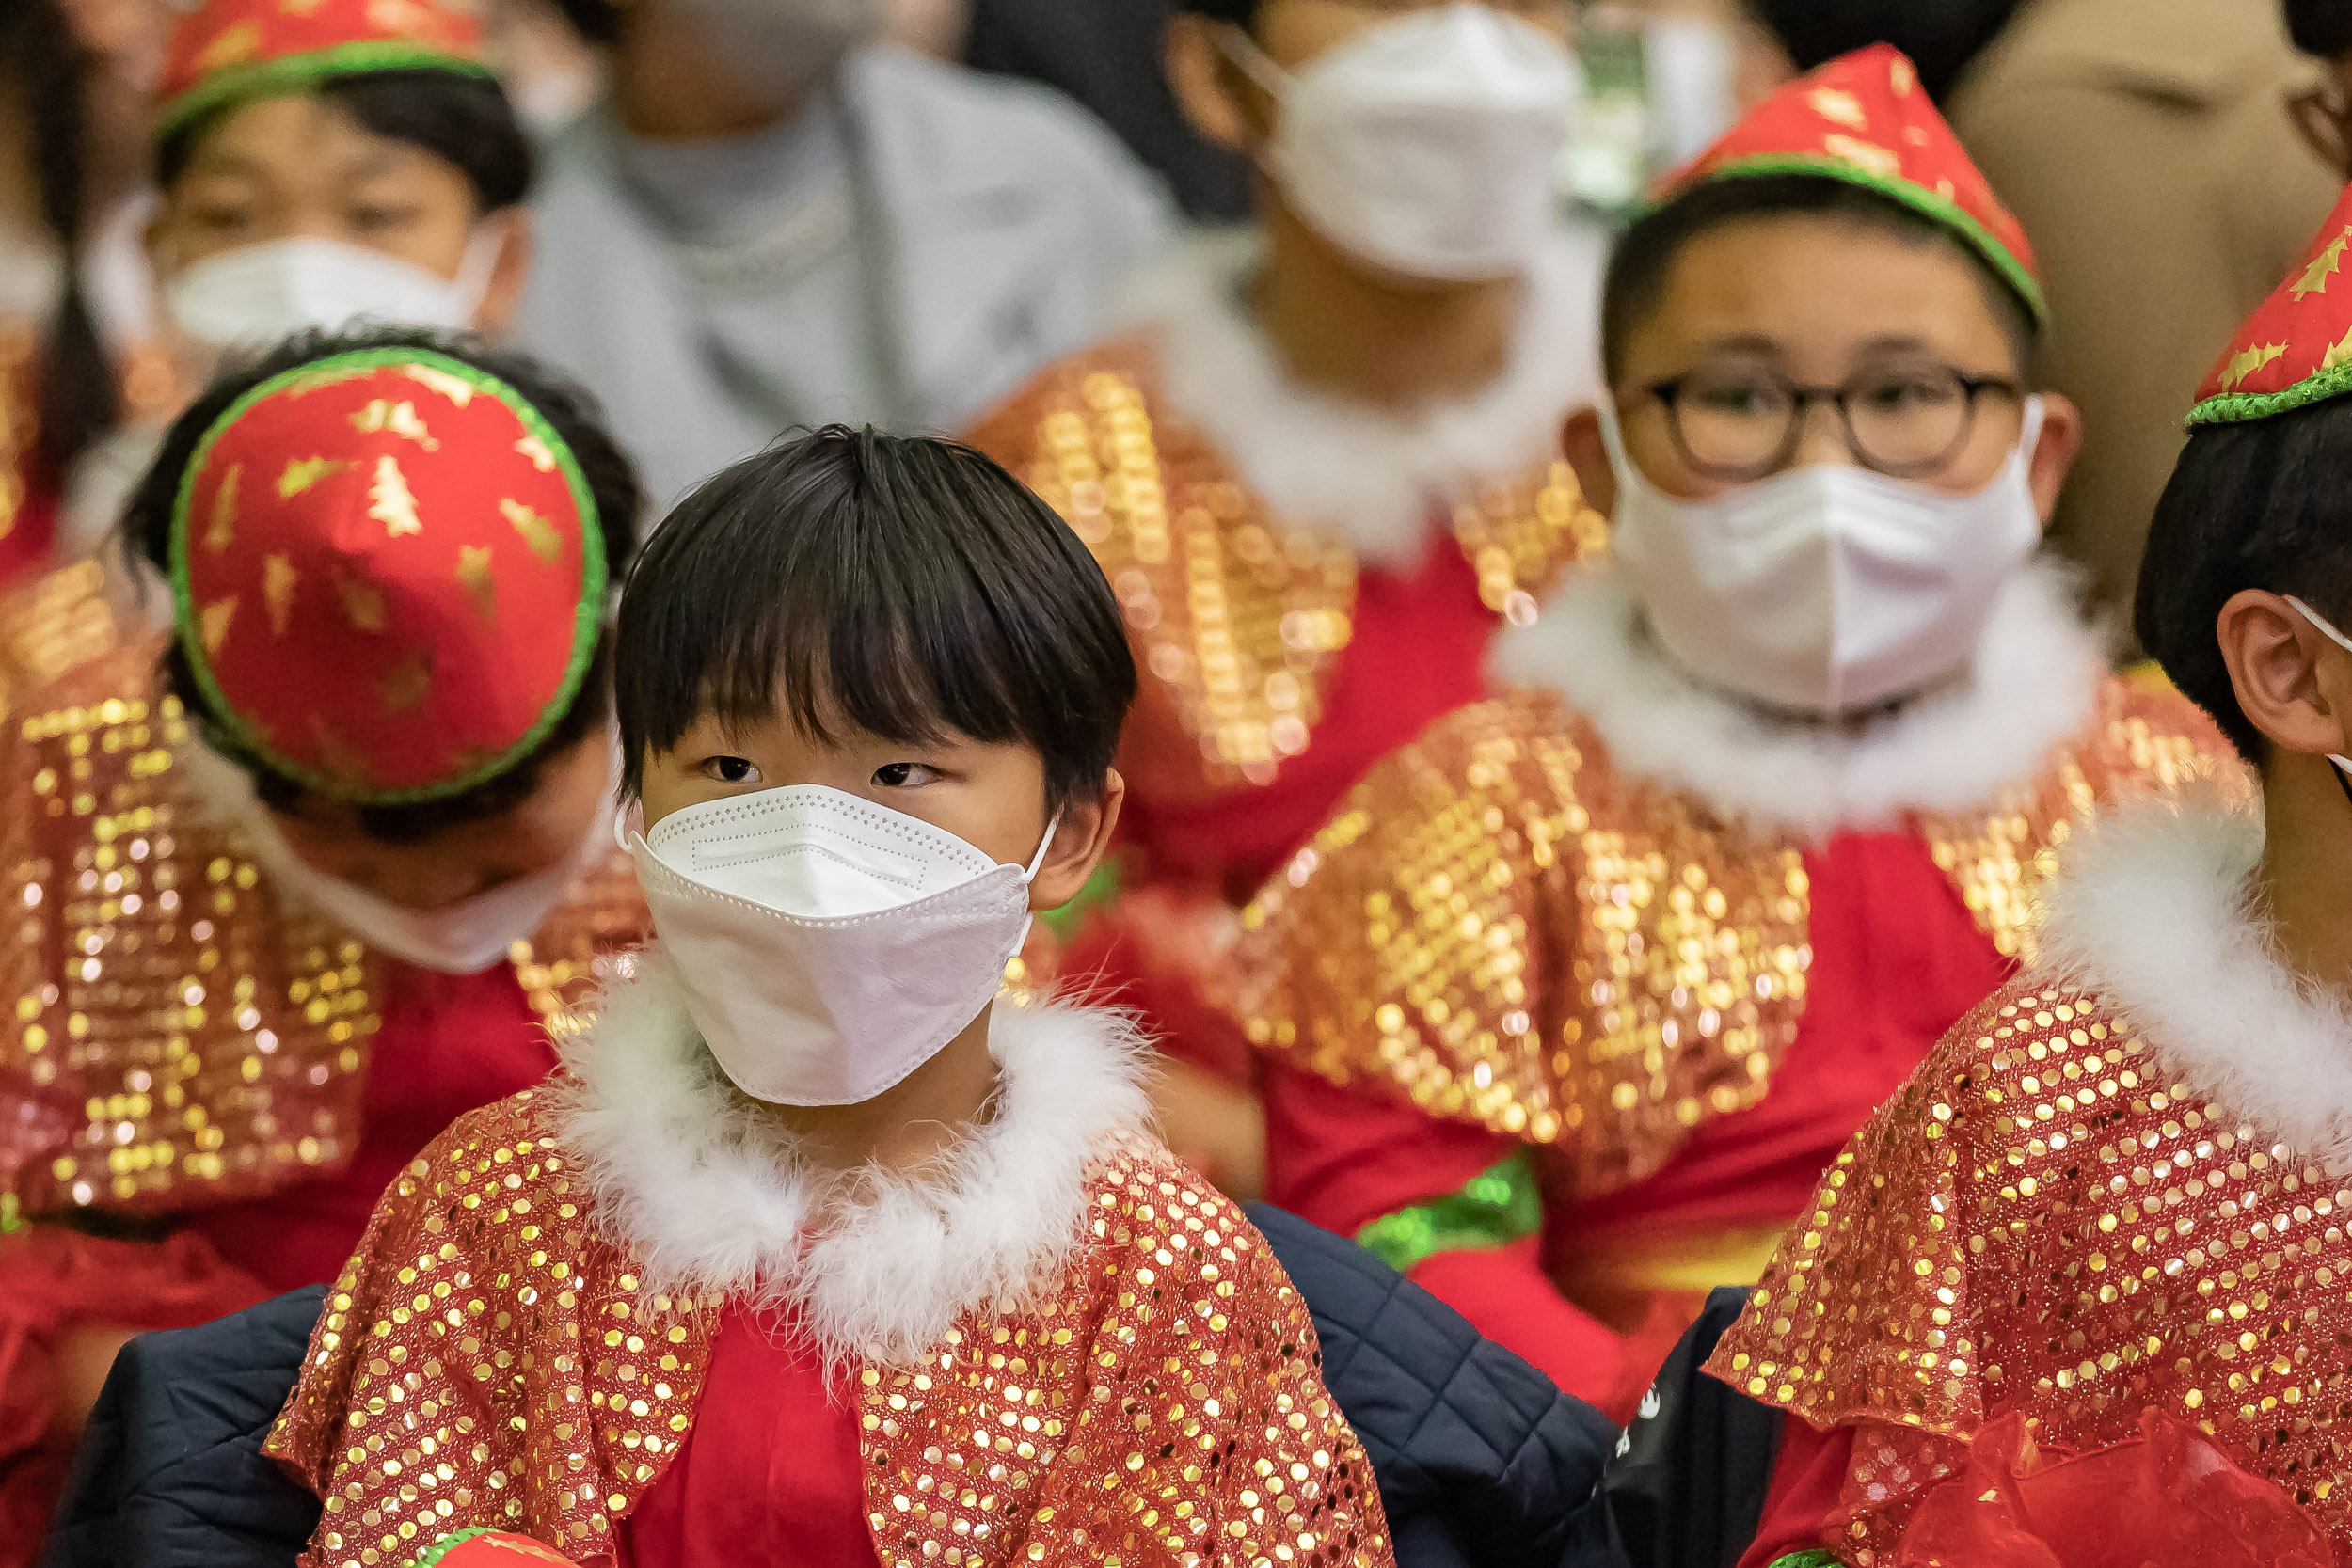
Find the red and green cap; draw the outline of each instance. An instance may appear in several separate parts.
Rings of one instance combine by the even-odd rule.
[[[560,1565],[564,1568],[577,1568],[575,1561],[529,1536],[485,1528],[474,1528],[444,1536],[408,1564],[408,1568],[527,1568],[532,1563]]]
[[[2345,271],[2352,241],[2352,189],[2347,189],[2302,260],[2275,293],[2248,320],[2200,388],[2188,420],[2190,426],[2252,421],[2281,414],[2352,391],[2352,276]]]
[[[593,497],[573,454],[542,415],[513,388],[468,363],[425,350],[378,349],[332,356],[268,379],[236,401],[201,436],[179,486],[167,555],[178,640],[196,678],[204,716],[234,747],[322,795],[365,806],[445,800],[493,779],[530,756],[568,710],[591,665],[602,626],[608,570]]]
[[[1708,182],[1750,176],[1811,175],[1838,180],[1880,194],[1935,221],[1978,253],[2024,302],[2037,325],[2046,325],[2048,309],[2027,238],[1921,87],[1912,60],[1891,45],[1880,44],[1840,57],[1783,87],[1684,169],[1667,180],[1657,194],[1663,201]]]
[[[334,77],[397,70],[435,70],[488,79],[479,24],[466,0],[208,0],[176,24],[156,91],[156,134],[163,136],[205,112],[262,98],[299,93]]]

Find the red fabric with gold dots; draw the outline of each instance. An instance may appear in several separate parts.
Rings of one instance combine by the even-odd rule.
[[[2267,417],[2352,389],[2352,277],[2346,277],[2347,247],[2352,245],[2352,188],[2348,188],[2303,258],[2269,299],[2249,319],[2199,390],[2191,424],[2231,422]]]
[[[327,359],[271,381],[228,414],[198,451],[174,520],[172,570],[180,635],[214,718],[271,766],[340,799],[384,801],[452,793],[508,767],[570,698],[593,649],[605,576],[600,534],[583,523],[584,486],[561,441],[516,393],[457,360],[412,351],[382,351]]]
[[[1813,172],[1879,190],[1941,222],[1976,248],[2018,291],[2038,317],[2045,314],[2031,248],[2022,227],[2000,200],[1922,88],[1912,62],[1892,45],[1879,44],[1835,60],[1776,91],[1682,171],[1667,180],[1660,195],[1668,199],[1705,181],[1741,175]]]

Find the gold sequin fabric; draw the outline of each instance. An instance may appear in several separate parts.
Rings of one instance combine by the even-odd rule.
[[[1254,1041],[1334,1082],[1392,1084],[1432,1114],[1551,1148],[1554,1180],[1579,1198],[1618,1190],[1656,1171],[1704,1120],[1755,1105],[1797,1033],[1811,959],[1804,847],[1792,836],[1725,825],[1692,797],[1619,772],[1591,725],[1552,694],[1516,693],[1457,711],[1377,767],[1246,911],[1225,1004]],[[1989,934],[2012,954],[2026,945],[2026,899],[2048,848],[2106,800],[2212,772],[2224,743],[2188,704],[2107,682],[2084,738],[2050,758],[2042,773],[1973,816],[1943,816],[1915,825]]]
[[[2140,1410],[2158,1407],[2211,1433],[2234,1460],[2287,1490],[2341,1548],[2352,1546],[2352,1462],[2343,1416],[2352,1405],[2351,1185],[2177,1080],[2132,1021],[2084,990],[2031,977],[2015,982],[1963,1022],[1839,1159],[1708,1369],[1719,1378],[1819,1425],[1859,1424],[1846,1491],[1848,1550],[1858,1560],[1883,1560],[1922,1493],[1960,1460],[1960,1445],[1994,1414],[2023,1412],[2042,1444],[2062,1452],[2094,1449],[2137,1437]]]
[[[1264,1243],[1233,1206],[1148,1139],[1115,1135],[1089,1170],[1086,1230],[1050,1298],[972,1310],[919,1365],[855,1369],[868,1525],[880,1558],[893,1568],[1036,1563],[1386,1565],[1393,1562],[1371,1466],[1319,1381],[1319,1348],[1307,1311]],[[586,1560],[613,1553],[615,1530],[691,1427],[720,1299],[679,1302],[646,1295],[627,1257],[597,1235],[591,1202],[527,1094],[462,1117],[388,1194],[361,1247],[330,1294],[295,1391],[267,1445],[318,1490],[326,1510],[305,1561],[318,1568],[398,1564],[442,1533],[478,1524],[518,1529]]]
[[[183,761],[196,741],[178,701],[158,689],[155,646],[143,642],[78,665],[14,709],[0,738],[0,905],[10,924],[0,978],[0,1186],[27,1216],[81,1210],[158,1212],[255,1196],[340,1166],[355,1153],[382,965],[350,934],[279,898],[242,838],[197,798]],[[576,887],[538,939],[516,949],[517,977],[552,1022],[589,990],[591,957],[641,941],[648,921],[623,858]]]
[[[59,678],[74,666],[103,657],[121,644],[116,620],[104,595],[104,570],[97,562],[87,562],[42,575],[0,594],[0,714],[10,712],[21,697]]]
[[[1203,784],[1268,784],[1283,761],[1308,749],[1330,665],[1353,641],[1357,559],[1343,542],[1303,521],[1274,515],[1221,454],[1159,396],[1155,354],[1146,340],[1109,344],[1055,367],[976,429],[972,440],[1048,499],[1096,556],[1120,600],[1147,682],[1162,700],[1139,707],[1145,716],[1167,708],[1201,759]],[[1471,486],[1452,501],[1455,537],[1477,574],[1482,600],[1499,614],[1532,618],[1537,597],[1566,564],[1603,544],[1606,524],[1583,503],[1581,488],[1565,462],[1513,479]]]

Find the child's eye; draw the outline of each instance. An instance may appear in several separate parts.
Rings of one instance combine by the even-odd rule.
[[[700,768],[706,776],[724,784],[733,784],[755,782],[758,779],[758,771],[755,765],[743,758],[733,756],[720,756],[707,759]]]
[[[876,770],[872,777],[875,784],[886,788],[917,787],[935,781],[938,776],[934,770],[922,765],[902,762],[885,765]]]

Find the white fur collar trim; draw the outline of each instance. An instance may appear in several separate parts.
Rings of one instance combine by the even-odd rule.
[[[1228,230],[1199,235],[1133,283],[1113,318],[1119,331],[1150,332],[1157,341],[1163,399],[1227,459],[1276,515],[1341,538],[1369,562],[1414,564],[1426,547],[1432,517],[1447,515],[1456,492],[1471,482],[1518,478],[1559,454],[1559,430],[1567,412],[1595,397],[1599,382],[1596,325],[1603,247],[1597,237],[1582,230],[1564,230],[1534,268],[1506,370],[1478,393],[1407,415],[1340,401],[1294,382],[1243,306],[1243,288],[1261,250],[1254,233]]]
[[[965,1140],[933,1178],[920,1181],[870,1171],[847,1183],[820,1183],[797,1163],[788,1140],[729,1088],[693,1028],[672,970],[655,947],[604,991],[595,1024],[562,1050],[570,1075],[549,1090],[558,1139],[579,1154],[602,1233],[631,1252],[648,1294],[713,1294],[793,1312],[835,1372],[853,1364],[906,1365],[921,1359],[968,1310],[1015,1306],[1057,1286],[1084,1232],[1088,1171],[1110,1134],[1148,1125],[1144,1038],[1127,1014],[1063,1004],[996,1007],[990,1035],[1002,1075],[994,1119]]]
[[[1721,816],[1818,842],[1841,831],[1892,828],[1908,813],[1963,811],[1986,806],[2007,786],[2031,781],[2054,748],[2079,736],[2089,723],[2106,670],[2097,637],[2074,608],[2070,580],[2057,566],[2040,562],[2016,575],[1997,597],[1970,672],[1941,688],[1850,729],[1766,713],[1724,691],[1698,684],[1663,656],[1641,628],[1637,607],[1613,571],[1600,564],[1572,574],[1530,626],[1507,628],[1497,637],[1489,668],[1502,681],[1559,691],[1597,731],[1618,770],[1696,796]]]
[[[2038,968],[2095,992],[2143,1031],[2146,1045],[2181,1081],[2229,1113],[2340,1174],[2352,1174],[2352,1009],[2289,970],[2274,954],[2252,877],[2265,844],[2259,816],[2201,792],[2180,800],[2137,801],[2077,836],[2040,897],[2044,912]]]

